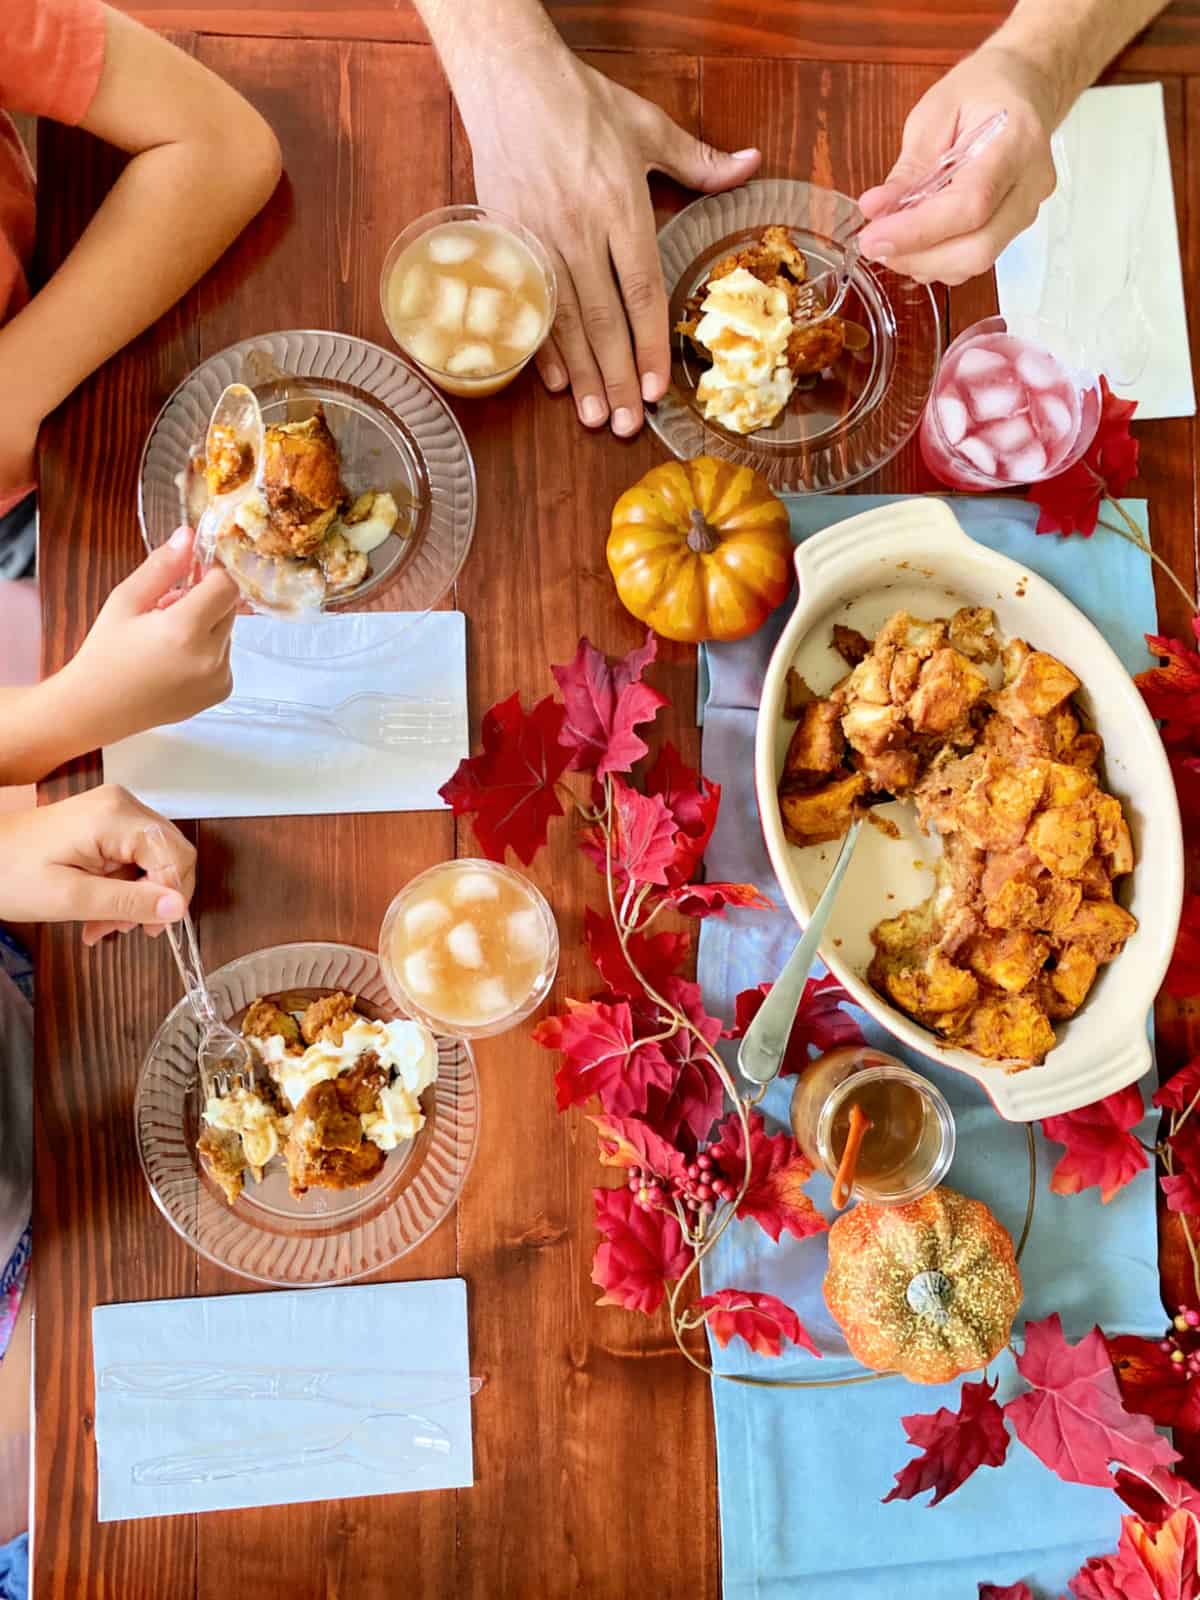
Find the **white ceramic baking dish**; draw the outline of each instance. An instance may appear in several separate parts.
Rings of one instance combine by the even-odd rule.
[[[802,926],[831,869],[838,843],[796,848],[784,838],[776,788],[793,724],[783,718],[788,668],[795,666],[816,693],[827,692],[846,669],[830,644],[832,623],[842,620],[870,637],[898,607],[927,618],[948,615],[962,605],[990,606],[1003,637],[1021,637],[1063,659],[1084,684],[1077,698],[1088,723],[1103,737],[1105,784],[1124,804],[1137,855],[1134,871],[1118,883],[1118,898],[1138,919],[1138,928],[1115,961],[1103,970],[1078,1015],[1057,1027],[1058,1043],[1042,1065],[1017,1071],[946,1044],[886,1003],[865,981],[873,950],[869,930],[882,917],[916,903],[930,891],[939,842],[919,831],[912,806],[892,803],[880,808],[901,829],[898,840],[873,827],[864,830],[822,943],[821,955],[858,1003],[902,1042],[977,1079],[1005,1118],[1027,1120],[1060,1114],[1093,1102],[1140,1078],[1151,1062],[1146,1020],[1173,951],[1183,892],[1183,852],[1176,792],[1159,734],[1130,675],[1095,626],[1051,584],[967,536],[945,502],[923,497],[867,512],[814,535],[796,550],[799,601],[772,657],[763,688],[756,737],[756,784],[761,821],[770,857],[790,909]]]

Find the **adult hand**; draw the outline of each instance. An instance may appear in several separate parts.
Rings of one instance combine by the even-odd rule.
[[[192,568],[194,535],[190,529],[178,529],[169,542],[155,551],[127,578],[113,589],[79,651],[58,676],[56,699],[90,732],[81,749],[109,743],[147,728],[188,718],[228,696],[232,684],[229,660],[230,635],[241,592],[227,572],[217,565],[190,590],[181,589]]]
[[[619,436],[634,435],[643,423],[642,402],[660,399],[669,385],[670,357],[667,302],[657,250],[655,221],[646,178],[655,169],[692,188],[713,194],[746,181],[760,164],[756,149],[725,155],[689,135],[656,106],[610,80],[556,44],[550,49],[525,53],[516,72],[505,61],[460,104],[471,142],[478,201],[515,217],[532,230],[551,253],[558,279],[558,311],[552,334],[536,357],[539,371],[551,391],[571,387],[580,419],[591,428],[608,421]]]
[[[1016,52],[995,44],[984,46],[951,70],[917,103],[906,120],[900,156],[884,184],[866,191],[859,200],[864,214],[877,219],[859,236],[863,254],[919,281],[958,284],[989,269],[1005,245],[1034,221],[1042,201],[1052,193],[1056,182],[1049,138],[1059,118],[1053,86],[1043,72]],[[913,183],[923,176],[958,138],[1003,109],[1009,114],[1006,128],[969,163],[944,191],[904,213],[881,216]]]
[[[117,785],[104,785],[51,805],[0,815],[0,919],[21,922],[84,922],[84,944],[91,944],[108,932],[142,924],[151,934],[181,917],[194,888],[195,849],[178,830]],[[167,863],[177,869],[184,894],[142,875]],[[165,846],[148,838],[147,828],[157,823],[165,839]]]

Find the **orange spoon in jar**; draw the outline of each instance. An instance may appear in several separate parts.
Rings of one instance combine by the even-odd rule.
[[[835,1208],[841,1210],[848,1204],[852,1194],[855,1175],[863,1139],[873,1125],[859,1104],[855,1103],[850,1106],[847,1138],[833,1183],[831,1200]]]

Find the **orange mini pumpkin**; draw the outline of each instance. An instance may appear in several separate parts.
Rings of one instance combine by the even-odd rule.
[[[1007,1344],[1023,1292],[1010,1236],[984,1204],[941,1186],[914,1201],[894,1208],[861,1203],[835,1221],[828,1235],[829,1265],[823,1288],[827,1307],[845,1335],[851,1353],[867,1368],[899,1372],[916,1383],[938,1384],[984,1366]]]
[[[787,509],[763,478],[747,467],[706,456],[656,467],[620,497],[613,511],[606,556],[621,599],[629,611],[663,637],[686,642],[739,639],[753,632],[788,595],[792,580],[792,547]]]

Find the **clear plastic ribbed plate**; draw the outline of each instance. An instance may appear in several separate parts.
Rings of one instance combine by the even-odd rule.
[[[653,430],[680,460],[710,453],[754,468],[780,493],[830,493],[856,484],[892,459],[916,430],[931,389],[941,349],[939,318],[931,290],[870,261],[856,264],[842,315],[866,332],[862,349],[845,351],[831,370],[807,388],[799,386],[774,424],[741,436],[705,419],[694,395],[704,367],[686,338],[672,333],[672,377],[667,396],[646,411]],[[807,257],[810,279],[826,268],[840,268],[844,258],[843,240],[862,219],[856,203],[847,196],[800,181],[779,179],[756,182],[694,202],[667,223],[657,236],[673,326],[683,317],[686,299],[699,288],[718,259],[757,240],[767,225],[783,224]]]
[[[300,1200],[291,1197],[282,1160],[271,1162],[260,1185],[250,1181],[233,1207],[201,1169],[196,1151],[201,1109],[197,1067],[198,1028],[184,1000],[164,1020],[150,1047],[139,1079],[134,1108],[139,1158],[153,1198],[172,1226],[205,1258],[262,1283],[297,1286],[347,1282],[386,1267],[422,1242],[452,1210],[476,1151],[480,1090],[472,1051],[463,1040],[439,1038],[439,1077],[421,1099],[427,1122],[415,1139],[388,1154],[379,1175],[365,1187],[343,1191],[309,1190]],[[340,989],[355,993],[363,1014],[387,1020],[400,1015],[385,986],[376,954],[349,946],[313,942],[279,946],[245,955],[208,975],[220,1015],[233,1023],[257,996],[295,994],[309,999]]]
[[[229,383],[244,382],[256,392],[266,424],[305,419],[320,401],[341,453],[343,478],[351,493],[386,489],[395,495],[408,536],[391,535],[371,554],[369,575],[352,592],[326,600],[324,612],[366,609],[421,613],[435,607],[450,590],[470,550],[476,519],[476,488],[473,461],[458,422],[436,390],[399,356],[369,342],[338,333],[307,330],[287,330],[258,335],[225,349],[198,366],[166,401],[146,440],[139,471],[139,516],[145,544],[153,551],[184,521],[195,521],[197,506],[188,506],[189,465],[202,448],[215,400]]]

